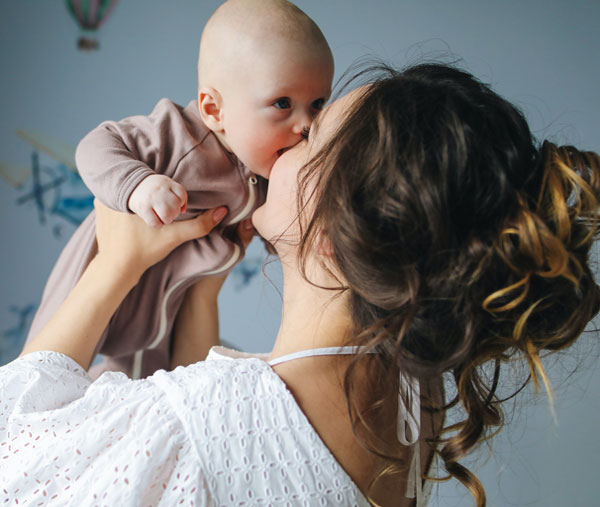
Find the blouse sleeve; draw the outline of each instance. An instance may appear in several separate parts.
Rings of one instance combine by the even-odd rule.
[[[150,379],[134,381],[119,373],[109,373],[92,383],[85,371],[69,357],[55,352],[35,352],[20,358],[0,368],[0,505],[178,505],[185,500],[185,505],[203,505],[209,501],[198,460],[180,421],[168,401],[169,395]]]

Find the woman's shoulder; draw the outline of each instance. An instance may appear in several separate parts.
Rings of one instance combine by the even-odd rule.
[[[48,502],[64,505],[93,505],[101,499],[108,505],[139,505],[143,496],[147,503],[156,504],[160,501],[173,505],[191,497],[198,503],[204,493],[198,488],[190,493],[193,486],[202,484],[201,471],[195,458],[193,448],[164,392],[147,380],[132,380],[122,373],[106,373],[93,383],[82,367],[66,355],[48,351],[38,351],[26,355],[0,368],[0,440],[4,446],[0,454],[0,480],[6,500],[29,505]],[[169,490],[165,491],[162,484],[170,484]]]
[[[181,366],[169,372],[160,370],[147,379],[152,382],[162,384],[167,383],[180,388],[192,394],[203,392],[206,388],[219,389],[219,385],[225,391],[234,384],[238,384],[241,376],[245,379],[251,378],[252,383],[242,382],[246,388],[258,382],[268,382],[274,374],[266,361],[268,354],[256,354],[246,353],[223,347],[213,347],[205,361],[201,361],[187,366]]]
[[[220,407],[220,412],[234,410],[238,413],[245,413],[265,404],[276,404],[275,400],[282,400],[286,398],[286,387],[265,360],[267,354],[250,354],[236,351],[222,347],[214,347],[205,361],[201,361],[185,367],[179,367],[169,372],[161,370],[146,379],[165,391],[173,406],[178,407],[182,411],[181,418],[198,420],[197,408],[206,416],[206,409]]]

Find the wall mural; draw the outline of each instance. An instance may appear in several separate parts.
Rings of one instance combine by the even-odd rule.
[[[32,205],[37,209],[39,225],[51,227],[53,234],[58,240],[71,233],[74,226],[78,226],[93,207],[93,197],[76,171],[74,160],[74,149],[58,141],[47,135],[28,130],[17,130],[18,136],[32,148],[29,167],[17,167],[0,163],[0,176],[16,190],[17,196],[15,202],[17,206]],[[66,232],[65,225],[71,225]]]
[[[17,136],[31,148],[29,166],[16,166],[0,162],[0,179],[14,190],[16,206],[32,206],[36,209],[38,222],[41,227],[50,227],[54,238],[62,243],[66,243],[72,233],[93,208],[93,196],[84,184],[77,171],[74,160],[75,149],[48,135],[30,130],[17,130]],[[39,301],[30,301],[20,304],[13,304],[8,308],[13,320],[0,326],[0,365],[14,359],[19,353],[25,340]],[[254,256],[248,255],[235,267],[231,275],[234,289],[238,291],[248,286],[253,278],[259,273],[264,262],[264,256]]]

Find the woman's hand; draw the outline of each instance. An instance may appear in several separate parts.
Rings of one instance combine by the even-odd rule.
[[[199,281],[198,284],[202,286],[201,297],[207,300],[212,300],[216,301],[219,293],[229,273],[222,275],[215,275],[207,277]],[[246,219],[238,224],[237,229],[238,235],[245,249],[247,248],[254,236],[255,231],[251,219]]]
[[[55,351],[68,355],[85,368],[89,367],[98,341],[116,309],[147,268],[164,258],[176,247],[188,240],[206,236],[226,214],[226,207],[208,211],[197,218],[168,225],[158,230],[149,226],[138,216],[110,210],[96,200],[95,205],[97,216],[96,230],[99,252],[90,263],[73,289],[55,314],[35,338],[26,345],[20,355],[43,350]]]
[[[187,241],[205,236],[223,219],[227,212],[227,208],[221,207],[206,212],[193,219],[173,223],[158,229],[150,227],[139,216],[115,211],[108,208],[96,199],[94,203],[96,214],[96,236],[98,244],[98,257],[105,260],[110,269],[121,269],[126,273],[138,279],[146,269],[163,259],[178,246]]]

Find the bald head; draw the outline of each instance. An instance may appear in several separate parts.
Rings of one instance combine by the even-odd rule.
[[[286,52],[290,59],[322,58],[333,63],[333,56],[325,38],[316,23],[295,5],[286,0],[227,0],[215,12],[208,21],[204,29],[201,40],[198,65],[199,87],[209,86],[219,89],[226,87],[229,81],[243,79],[245,73],[252,69],[254,60],[267,58],[274,53]]]
[[[202,120],[226,150],[232,153],[255,174],[268,178],[272,167],[281,154],[296,144],[303,138],[311,123],[330,96],[334,69],[332,53],[321,31],[309,17],[287,0],[227,0],[215,12],[206,25],[201,38],[198,68],[199,72],[198,107]]]

